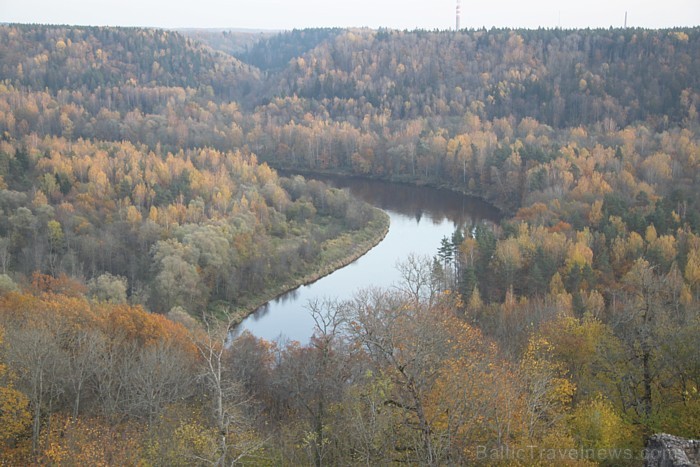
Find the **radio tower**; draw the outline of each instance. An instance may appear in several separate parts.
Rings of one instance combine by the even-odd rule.
[[[461,28],[460,22],[461,18],[461,0],[457,0],[456,7],[456,29],[458,32]]]

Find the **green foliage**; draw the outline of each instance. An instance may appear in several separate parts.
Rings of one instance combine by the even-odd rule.
[[[0,274],[0,295],[18,290],[17,284],[6,274]]]
[[[700,299],[700,130],[697,109],[700,104],[700,29],[407,31],[323,29],[260,35],[258,42],[234,33],[187,32],[238,56],[241,61],[173,31],[33,25],[0,25],[0,71],[0,310],[10,343],[0,368],[1,442],[15,445],[22,464],[64,461],[72,456],[87,464],[103,464],[113,448],[122,461],[170,464],[227,461],[284,463],[473,463],[467,440],[496,446],[577,446],[586,450],[642,445],[641,434],[658,430],[698,437],[698,303]],[[189,316],[229,302],[243,307],[344,262],[386,231],[385,220],[346,193],[300,177],[281,178],[252,152],[278,167],[344,173],[439,186],[476,194],[504,209],[507,219],[499,226],[462,226],[442,241],[431,265],[431,303],[376,291],[376,302],[343,304],[356,338],[317,336],[311,346],[270,344],[249,339],[208,350],[226,357],[221,394],[235,430],[202,414],[202,407],[217,407],[213,391],[194,393],[195,334],[124,302],[141,303],[195,329]],[[86,278],[92,302],[78,298],[82,289],[65,274]],[[30,415],[34,458],[21,434]],[[466,311],[476,330],[455,317]],[[15,280],[36,293],[19,295]],[[235,396],[238,377],[246,392]]]
[[[96,300],[101,301],[118,304],[126,303],[127,299],[128,283],[126,278],[118,276],[114,276],[108,273],[104,273],[88,282],[89,295]]]
[[[24,176],[45,188],[35,194],[1,190],[0,205],[8,214],[0,223],[0,266],[6,271],[28,275],[37,270],[55,275],[81,270],[88,272],[91,295],[98,300],[122,303],[129,299],[163,313],[178,305],[196,315],[218,300],[241,304],[277,285],[292,282],[317,267],[322,243],[342,236],[347,230],[362,231],[376,218],[373,210],[342,191],[329,189],[326,185],[298,177],[292,182],[280,178],[268,166],[259,164],[255,155],[207,150],[157,154],[131,144],[82,141],[69,142],[62,138],[48,138],[40,143],[40,152],[53,155],[30,164]],[[60,170],[71,189],[63,191],[53,175]],[[108,164],[119,164],[120,170],[111,171]],[[11,140],[5,145],[19,144]]]
[[[615,465],[619,460],[606,458],[616,451],[623,452],[627,449],[633,452],[639,452],[640,446],[635,446],[633,442],[636,429],[624,421],[620,414],[616,411],[610,402],[600,396],[579,404],[573,412],[568,423],[574,438],[580,449],[595,453],[602,453],[602,459],[592,455],[590,460],[597,461],[604,465],[610,464]]]

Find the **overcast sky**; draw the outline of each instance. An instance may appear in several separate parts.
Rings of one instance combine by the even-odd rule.
[[[454,29],[456,0],[351,0],[339,1],[309,0],[0,0],[0,22],[41,23],[84,25],[149,26],[168,28],[196,27],[225,28],[284,29],[312,27],[359,27],[409,29]],[[657,28],[700,25],[700,0],[579,0],[575,1],[537,0],[511,0],[491,1],[462,0],[462,27],[473,28],[488,27],[554,27],[573,28],[623,26],[625,15],[628,11],[628,26]]]

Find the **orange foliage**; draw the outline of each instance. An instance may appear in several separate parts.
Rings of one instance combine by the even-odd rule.
[[[9,370],[0,357],[0,465],[4,465],[15,464],[13,457],[21,454],[23,445],[17,441],[25,431],[31,421],[29,410],[29,400],[25,395],[13,387],[13,375]],[[0,326],[0,349],[3,343],[3,338],[4,330]]]
[[[31,290],[37,294],[45,293],[60,294],[73,297],[79,297],[85,294],[87,288],[79,282],[63,273],[56,277],[35,272],[32,276],[31,283]]]
[[[55,414],[52,418],[49,431],[43,431],[44,441],[42,445],[46,446],[39,458],[39,464],[60,465],[80,465],[99,466],[122,465],[138,465],[140,457],[139,447],[144,428],[134,423],[114,426],[100,419],[79,419],[75,420],[65,415]]]
[[[528,222],[535,225],[544,224],[554,216],[554,214],[550,212],[546,204],[538,202],[530,206],[522,207],[519,209],[515,217],[515,220]]]
[[[146,311],[140,306],[100,304],[106,319],[103,321],[105,334],[114,338],[137,343],[143,346],[149,346],[165,341],[175,343],[184,347],[194,355],[198,354],[191,340],[189,332],[182,324],[174,322],[161,315],[150,313]]]
[[[568,232],[572,230],[572,226],[568,223],[563,221],[560,221],[554,226],[548,229],[551,233],[564,232]]]
[[[173,322],[163,316],[147,312],[140,306],[121,305],[105,303],[95,304],[82,297],[74,297],[57,294],[45,294],[38,296],[27,293],[10,293],[0,298],[0,321],[13,321],[23,326],[47,326],[53,329],[59,328],[74,331],[89,329],[99,329],[112,340],[135,343],[140,346],[148,346],[163,342],[168,342],[182,347],[194,356],[198,354],[192,342],[189,331],[181,324]]]

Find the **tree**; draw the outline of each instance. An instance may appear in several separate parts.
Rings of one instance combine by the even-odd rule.
[[[95,300],[118,304],[126,303],[127,299],[128,282],[126,278],[119,276],[114,276],[109,273],[104,273],[88,282],[88,289],[90,294]]]
[[[448,325],[454,330],[447,337],[454,347],[453,354],[442,362],[435,384],[426,397],[426,409],[432,424],[433,434],[440,457],[451,464],[461,465],[479,462],[475,446],[481,446],[495,450],[512,448],[520,444],[524,437],[524,411],[522,383],[517,370],[507,360],[498,358],[498,349],[482,337],[479,331],[455,319],[450,319]]]
[[[445,342],[439,325],[433,317],[428,318],[428,311],[422,304],[404,301],[400,295],[375,289],[362,292],[348,305],[347,318],[352,336],[366,351],[376,366],[376,371],[390,379],[393,389],[383,404],[403,413],[403,422],[408,428],[409,438],[402,441],[406,450],[413,454],[412,460],[434,465],[439,461],[431,424],[425,409],[425,398],[436,380],[432,369],[438,367],[445,348]]]
[[[438,282],[433,270],[431,259],[427,256],[421,257],[411,253],[403,260],[398,262],[396,266],[402,280],[396,286],[401,293],[408,295],[416,304],[423,303],[432,304],[438,298],[440,284]]]
[[[215,428],[208,424],[206,418],[196,411],[191,404],[178,404],[169,408],[166,412],[161,415],[154,424],[148,427],[147,439],[141,444],[141,462],[146,462],[155,465],[164,465],[182,467],[193,465],[211,465],[216,458],[218,433]]]
[[[425,302],[416,302],[412,296],[376,289],[361,291],[346,306],[345,312],[351,337],[367,354],[377,377],[390,383],[383,402],[384,406],[396,412],[400,436],[397,440],[396,453],[403,460],[433,465],[450,460],[450,453],[446,441],[442,416],[444,407],[455,394],[449,391],[438,390],[442,377],[448,378],[451,371],[469,362],[468,368],[473,368],[475,376],[487,364],[481,352],[482,343],[479,333],[453,316],[451,296],[447,296],[430,306]],[[486,401],[463,391],[469,401],[460,399],[454,404],[467,403],[479,404]],[[430,396],[440,394],[438,406]],[[454,417],[468,416],[464,411]]]
[[[626,344],[630,358],[636,362],[641,371],[638,381],[641,391],[634,387],[634,379],[628,396],[627,405],[633,407],[644,424],[649,422],[655,408],[654,399],[654,386],[661,375],[659,365],[663,365],[663,361],[660,357],[657,343],[661,336],[661,330],[666,320],[668,313],[663,297],[664,286],[662,280],[656,275],[655,270],[646,260],[638,258],[623,279],[624,283],[628,288],[628,294],[621,314],[615,317],[614,326],[618,328],[618,333]]]
[[[49,265],[49,269],[53,275],[57,275],[59,272],[59,262],[65,248],[65,236],[61,225],[57,220],[52,220],[47,223],[48,233],[49,251],[48,255]]]
[[[143,427],[132,423],[115,426],[110,424],[99,418],[84,418],[76,419],[60,414],[54,414],[42,433],[45,447],[38,457],[39,462],[49,464],[60,465],[66,463],[78,463],[86,465],[109,465],[115,463],[138,464],[141,459],[140,442],[143,436]]]
[[[205,316],[206,331],[195,338],[194,343],[201,357],[199,379],[203,382],[210,406],[211,418],[217,433],[216,450],[211,461],[212,465],[221,466],[235,464],[261,448],[263,443],[256,435],[246,417],[247,400],[239,382],[231,378],[230,369],[225,365],[228,339],[233,320],[229,315],[226,320],[215,322],[209,317]]]
[[[86,390],[86,386],[93,380],[96,366],[94,360],[106,352],[106,340],[100,332],[94,329],[79,329],[67,332],[65,338],[66,357],[64,363],[65,367],[61,377],[68,393],[73,395],[72,419],[78,419],[82,398]]]
[[[561,426],[570,407],[576,388],[568,378],[567,372],[563,365],[554,358],[552,345],[544,338],[540,336],[533,336],[529,342],[520,364],[520,368],[526,385],[526,423],[528,439],[532,441],[541,440],[551,431]]]
[[[0,267],[2,267],[2,275],[6,275],[10,264],[11,256],[11,243],[9,238],[4,237],[0,237]]]
[[[185,399],[191,395],[193,388],[193,362],[192,355],[178,342],[167,339],[163,339],[159,342],[141,347],[133,356],[133,361],[129,366],[128,371],[123,376],[123,382],[126,400],[126,408],[132,416],[145,418],[149,424],[153,423],[158,416],[170,405]]]
[[[330,425],[329,435],[332,439],[335,449],[333,460],[345,461],[351,463],[370,465],[387,465],[396,459],[394,449],[400,443],[401,433],[394,428],[400,424],[400,415],[393,410],[387,410],[385,402],[391,390],[391,382],[385,377],[367,369],[361,377],[353,380],[353,384],[349,386],[342,400],[335,408]]]
[[[311,438],[308,442],[314,465],[319,466],[329,463],[329,437],[327,430],[329,424],[332,405],[341,402],[348,382],[351,376],[349,365],[352,356],[348,348],[344,347],[341,329],[343,325],[343,304],[316,301],[309,303],[308,307],[315,323],[315,329],[309,347],[298,349],[293,346],[288,347],[276,372],[283,378],[294,402],[299,405],[309,418]]]
[[[574,438],[581,449],[598,453],[603,452],[611,452],[615,449],[621,449],[625,446],[628,446],[635,428],[626,423],[610,402],[600,395],[592,399],[579,403],[573,411],[569,424]]]
[[[622,375],[627,372],[623,342],[614,334],[611,327],[589,313],[580,319],[562,314],[542,324],[538,332],[551,346],[551,358],[565,369],[568,377],[575,386],[577,400],[592,399],[603,393],[621,409],[622,405],[618,398],[613,396],[618,390]]]
[[[502,272],[504,279],[506,289],[512,288],[515,278],[516,273],[523,267],[523,258],[516,238],[508,238],[497,243],[494,254],[494,260],[498,267]]]
[[[32,417],[32,450],[35,454],[39,452],[40,435],[43,422],[47,416],[51,414],[54,409],[53,405],[60,391],[59,378],[62,352],[55,336],[45,327],[29,327],[12,329],[12,337],[8,359],[12,367],[17,369],[19,374],[18,385],[27,396],[31,405]]]
[[[18,290],[17,284],[6,274],[0,274],[0,295]]]
[[[3,344],[4,342],[4,329],[0,326],[0,446],[4,446],[0,451],[4,451],[10,448],[17,437],[25,432],[29,426],[31,421],[31,417],[29,409],[29,399],[21,392],[14,388],[14,376],[4,362],[3,356],[4,352]],[[0,461],[3,460],[4,455],[0,454]]]
[[[203,294],[200,276],[197,270],[198,252],[193,247],[183,245],[176,240],[159,241],[153,248],[154,260],[158,266],[159,271],[155,278],[156,290],[163,299],[161,306],[164,310],[169,310],[175,306],[180,306],[193,311],[202,305]]]

